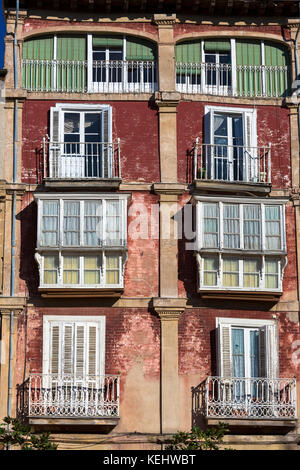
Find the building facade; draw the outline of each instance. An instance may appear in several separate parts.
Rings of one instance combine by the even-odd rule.
[[[230,431],[225,440],[234,448],[296,449],[300,438],[298,421],[300,346],[299,311],[300,286],[299,183],[298,36],[300,22],[297,2],[243,2],[232,1],[186,2],[135,2],[59,1],[29,1],[6,2],[5,77],[5,130],[1,170],[1,282],[1,416],[19,415],[38,430],[50,429],[62,449],[161,449],[176,430],[188,430],[194,425],[205,427],[226,421]]]

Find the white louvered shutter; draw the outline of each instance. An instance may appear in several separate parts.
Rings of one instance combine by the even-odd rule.
[[[59,175],[60,156],[59,135],[59,112],[56,108],[52,107],[50,110],[50,135],[49,156],[49,160],[48,177],[58,177]]]
[[[49,373],[53,374],[70,375],[74,375],[80,380],[88,375],[96,376],[104,373],[104,366],[102,363],[103,358],[100,358],[100,334],[99,325],[95,322],[62,322],[58,325],[57,323],[52,324],[50,329],[51,333],[50,340],[50,368]]]
[[[228,378],[232,378],[232,362],[231,339],[231,325],[224,325],[220,324],[218,328],[218,375],[222,377]]]
[[[278,378],[279,373],[278,368],[278,344],[277,329],[276,325],[267,325],[260,328],[259,333],[259,371],[260,377],[271,378]]]
[[[111,117],[110,108],[104,108],[101,113],[102,125],[102,140],[104,143],[102,153],[103,151],[102,160],[103,163],[102,166],[103,177],[109,177],[113,176],[112,173],[112,160],[113,154],[112,156],[111,137]]]

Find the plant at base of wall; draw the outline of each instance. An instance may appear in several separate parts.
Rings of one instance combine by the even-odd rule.
[[[57,445],[49,441],[50,433],[35,434],[30,427],[23,424],[18,420],[9,417],[5,417],[0,425],[0,450],[9,450],[9,446],[14,446],[22,450],[57,450]]]
[[[165,450],[219,450],[223,442],[223,438],[225,434],[228,430],[225,424],[220,421],[217,426],[203,430],[198,427],[193,427],[190,432],[178,432],[173,436],[173,440],[165,448]],[[226,449],[222,448],[224,450],[230,450]]]

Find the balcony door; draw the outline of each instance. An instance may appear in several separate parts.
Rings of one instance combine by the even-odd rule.
[[[211,51],[209,52],[205,52],[204,56],[205,66],[203,70],[204,76],[204,91],[210,94],[223,95],[229,95],[231,90],[232,84],[231,59],[231,52],[225,52]]]
[[[213,150],[212,171],[216,180],[243,181],[244,179],[244,174],[246,170],[246,161],[244,161],[244,144],[243,115],[239,114],[233,115],[235,114],[214,113],[213,120]]]
[[[111,149],[112,147],[110,133],[110,107],[85,107],[82,109],[75,107],[60,108],[62,109],[51,108],[51,115],[50,150],[49,161],[49,174],[50,178],[67,179],[98,178],[109,177],[111,173]]]
[[[118,47],[93,47],[92,55],[93,57],[92,86],[94,92],[114,92],[118,90],[122,91],[123,75],[124,71],[123,62],[123,45]]]
[[[105,369],[104,365],[105,337],[105,317],[68,317],[49,317],[45,319],[44,328],[43,381],[43,404],[46,409],[52,409],[54,414],[71,416],[96,414],[97,407],[101,407]]]
[[[248,110],[240,108],[210,107],[206,107],[206,113],[204,117],[204,128],[205,134],[202,158],[202,168],[206,178],[212,180],[234,182],[257,182],[259,164],[257,156],[256,137],[256,114],[255,110]]]

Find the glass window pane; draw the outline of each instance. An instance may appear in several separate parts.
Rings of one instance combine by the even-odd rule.
[[[266,241],[265,245],[267,250],[281,250],[281,228],[280,219],[281,221],[280,212],[280,206],[265,206],[265,231]]]
[[[244,287],[252,288],[256,288],[259,287],[260,264],[258,259],[251,259],[247,260],[243,260],[243,267],[244,271],[243,280]]]
[[[84,284],[100,284],[100,256],[85,256],[84,259]]]
[[[84,244],[88,246],[98,246],[102,244],[103,237],[102,230],[102,205],[101,201],[85,201],[84,206]]]
[[[207,257],[203,258],[203,281],[205,286],[216,286],[217,284],[218,261],[216,257]]]
[[[213,203],[203,204],[204,210],[204,219],[203,223],[204,241],[204,247],[210,248],[218,246],[218,205]]]
[[[250,331],[250,359],[251,377],[258,377],[259,375],[259,331]],[[254,390],[254,395],[256,395],[255,391]]]
[[[80,201],[64,201],[64,221],[63,225],[64,235],[64,245],[71,246],[80,244]]]
[[[244,204],[244,249],[259,250],[261,247],[261,221],[260,206],[252,204]]]
[[[116,201],[111,200],[107,200],[106,203],[106,245],[110,246],[119,245],[123,244],[121,233],[121,201],[116,200]]]
[[[244,340],[244,330],[242,329],[232,328],[232,361],[233,373],[233,377],[245,377],[245,363]]]
[[[46,246],[58,246],[58,236],[59,214],[59,201],[43,201],[43,211],[41,229],[41,245]]]
[[[58,256],[56,255],[45,255],[44,258],[44,284],[57,284],[58,279]]]
[[[279,285],[278,261],[279,260],[266,260],[265,263],[265,287],[269,289],[278,289]]]
[[[227,287],[238,287],[239,285],[239,260],[232,258],[234,259],[228,258],[224,258],[223,261],[223,285]]]
[[[240,234],[239,236],[240,231],[239,210],[239,205],[235,204],[224,204],[223,209],[223,220],[224,242],[224,248],[240,248]]]
[[[79,284],[79,262],[80,260],[78,256],[64,256],[63,259],[63,283],[66,284]]]
[[[120,283],[119,262],[119,255],[106,255],[106,284],[111,285]]]

